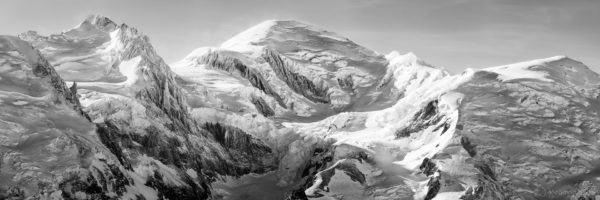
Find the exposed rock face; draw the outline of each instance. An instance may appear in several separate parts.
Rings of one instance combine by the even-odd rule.
[[[259,97],[251,97],[251,101],[254,105],[255,107],[263,116],[268,117],[273,116],[275,113],[269,106],[265,101],[265,100]]]
[[[253,87],[257,88],[273,98],[274,98],[281,107],[286,108],[286,106],[279,94],[275,92],[259,72],[254,69],[250,68],[244,64],[238,59],[219,54],[217,51],[211,51],[200,58],[199,58],[198,62],[232,73],[238,73],[244,78],[248,80]]]
[[[279,78],[285,82],[291,89],[310,100],[319,103],[330,103],[330,98],[328,94],[328,89],[321,86],[318,86],[306,77],[299,74],[290,70],[288,65],[291,65],[291,62],[285,60],[272,50],[265,48],[263,54],[263,58],[272,68]]]
[[[266,172],[272,170],[273,159],[272,150],[261,141],[246,133],[240,129],[216,123],[205,123],[203,128],[213,134],[216,140],[227,149],[238,164],[246,167],[243,167],[249,170],[244,173],[255,172]]]
[[[439,124],[443,119],[443,115],[440,115],[437,110],[438,100],[436,99],[426,104],[426,106],[417,112],[414,116],[411,122],[407,127],[397,130],[395,134],[397,138],[406,137],[410,136],[411,133],[419,132],[431,126]],[[439,127],[444,129],[441,133],[446,132],[448,124],[444,123],[438,126]]]

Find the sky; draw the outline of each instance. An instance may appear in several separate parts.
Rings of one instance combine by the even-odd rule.
[[[149,36],[157,52],[169,63],[179,60],[198,47],[217,46],[238,33],[263,21],[271,19],[298,20],[338,33],[363,46],[383,54],[396,50],[402,53],[412,52],[429,64],[444,67],[454,73],[460,73],[466,68],[482,68],[559,55],[566,55],[587,65],[600,73],[600,0],[301,0],[196,0],[150,1],[152,0],[0,0],[0,34],[16,35],[29,30],[34,30],[46,35],[70,29],[84,20],[89,14],[98,14],[106,16],[118,23],[125,23],[136,28]]]

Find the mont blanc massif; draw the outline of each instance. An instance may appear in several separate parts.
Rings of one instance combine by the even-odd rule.
[[[43,35],[31,31],[15,36],[0,36],[0,199],[72,199],[177,200],[230,199],[267,200],[342,199],[347,200],[370,199],[465,199],[600,199],[600,76],[582,63],[565,56],[558,56],[489,68],[467,70],[456,75],[419,59],[415,54],[392,52],[386,55],[367,49],[338,34],[296,21],[265,21],[239,34],[216,47],[200,47],[177,62],[168,65],[154,49],[149,38],[130,25],[116,23],[105,17],[94,14],[72,29],[57,34]]]

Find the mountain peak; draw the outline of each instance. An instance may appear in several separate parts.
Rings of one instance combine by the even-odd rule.
[[[495,69],[508,68],[517,68],[530,67],[538,65],[543,65],[543,64],[552,62],[564,59],[569,57],[562,55],[556,55],[558,56],[554,56],[546,58],[537,59],[521,62],[505,65],[504,65],[493,67],[485,68],[491,70]]]
[[[401,53],[395,50],[393,50],[385,56],[388,60],[392,60],[396,58],[400,58],[400,57],[408,59],[415,60],[419,59],[413,52],[409,52],[405,54],[401,54]]]
[[[560,55],[546,58],[538,59],[527,61],[506,65],[491,67],[483,69],[484,71],[488,71],[496,73],[500,75],[500,80],[507,81],[517,79],[536,79],[544,81],[552,81],[547,78],[547,73],[541,71],[533,70],[532,71],[532,67],[544,65],[567,58],[568,57]]]
[[[232,48],[236,49],[241,47],[254,46],[261,46],[276,43],[281,43],[293,41],[306,43],[319,42],[330,42],[334,41],[347,43],[352,43],[349,39],[333,32],[325,30],[314,25],[294,20],[266,20],[240,33],[223,43],[220,47],[227,48]]]
[[[256,25],[244,31],[239,33],[233,37],[226,41],[220,46],[225,47],[232,47],[238,45],[242,43],[249,42],[262,39],[263,38],[267,37],[268,34],[271,28],[275,26],[277,24],[276,20],[267,20]]]
[[[83,26],[87,24],[92,25],[104,30],[111,30],[117,27],[119,25],[107,17],[98,14],[94,14],[86,17],[85,20],[76,27],[73,29],[76,29]]]
[[[382,55],[357,44],[345,37],[334,32],[328,31],[310,24],[293,20],[267,20],[252,27],[236,35],[222,44],[220,48],[245,53],[250,53],[261,52],[264,47],[299,60],[308,60],[312,61],[325,59],[332,62],[338,60],[348,60],[372,62],[380,62],[384,59]]]
[[[508,81],[518,79],[532,79],[550,82],[555,82],[579,85],[594,85],[600,83],[600,76],[587,66],[580,62],[563,55],[555,56],[546,58],[538,59],[501,66],[493,67],[482,69],[485,71],[497,73],[502,81]]]
[[[409,52],[404,54],[399,53],[399,52],[394,50],[386,55],[385,56],[385,57],[388,61],[390,66],[402,65],[411,64],[418,64],[418,66],[426,67],[443,70],[444,72],[449,73],[442,67],[435,66],[430,64],[426,62],[420,58],[414,53],[413,52]]]
[[[63,31],[58,34],[52,34],[49,36],[40,35],[37,31],[32,31],[32,30],[19,34],[20,38],[27,41],[42,40],[46,40],[50,37],[61,35],[66,35],[80,37],[84,37],[88,38],[93,35],[104,35],[109,36],[104,33],[111,32],[120,28],[133,29],[124,24],[119,25],[107,17],[100,15],[89,15],[80,23],[76,26],[70,29]]]

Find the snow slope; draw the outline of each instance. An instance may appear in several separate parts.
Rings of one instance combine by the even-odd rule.
[[[545,77],[548,75],[543,72],[532,70],[529,68],[536,66],[543,65],[547,63],[559,60],[565,58],[565,56],[557,56],[549,58],[535,60],[503,66],[487,68],[485,70],[500,74],[499,79],[506,81],[517,79],[523,79],[525,78],[542,80],[547,81],[551,81]]]

